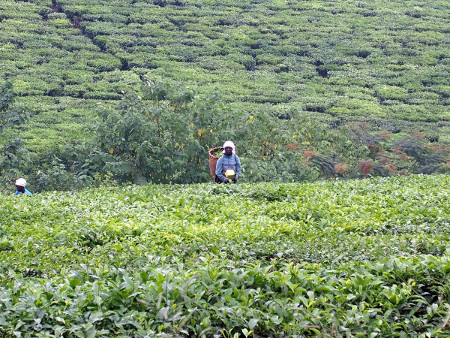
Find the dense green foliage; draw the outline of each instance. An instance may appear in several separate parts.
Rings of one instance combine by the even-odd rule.
[[[204,92],[221,91],[230,102],[281,103],[306,110],[346,116],[397,117],[411,120],[438,121],[445,117],[448,121],[448,83],[446,76],[448,61],[448,47],[445,37],[448,27],[448,3],[442,1],[431,4],[412,1],[363,3],[358,1],[336,2],[314,1],[305,2],[287,1],[131,1],[101,1],[46,0],[29,2],[7,1],[3,4],[4,75],[16,77],[15,83],[22,94],[105,99],[118,99],[121,90],[138,84],[139,76],[147,76],[153,80],[184,81]]]
[[[356,336],[450,336],[449,109],[449,2],[404,1],[178,0],[1,0],[0,13],[0,336],[197,336],[201,337]],[[241,180],[254,184],[220,185],[166,185],[209,181],[208,149],[233,139],[244,168]],[[26,176],[33,196],[13,196],[10,188],[17,177]],[[264,181],[293,182],[331,179],[312,183],[254,183]],[[71,192],[41,192],[58,189]],[[131,181],[140,185],[120,186]]]
[[[425,176],[419,176],[295,184],[262,183],[254,185],[155,185],[94,189],[77,192],[48,192],[31,196],[2,196],[0,203],[0,334],[26,333],[45,336],[143,335],[208,336],[236,337],[241,336],[321,335],[328,336],[445,336],[449,334],[450,288],[450,255],[449,175]]]
[[[207,152],[211,144],[220,144],[225,139],[239,140],[238,150],[243,166],[242,179],[248,182],[269,181],[289,182],[325,178],[339,178],[344,179],[362,177],[408,175],[414,173],[449,173],[449,146],[432,144],[425,134],[417,132],[407,136],[377,130],[366,123],[352,124],[346,127],[329,128],[311,118],[293,113],[289,120],[274,121],[273,115],[267,111],[240,116],[238,126],[231,122],[232,117],[221,102],[219,96],[204,97],[196,95],[188,88],[165,85],[148,82],[140,87],[140,95],[129,93],[124,95],[119,105],[115,106],[98,105],[96,110],[98,118],[91,128],[93,132],[91,138],[77,145],[61,145],[57,154],[50,150],[38,156],[27,149],[22,139],[17,137],[1,148],[0,167],[4,191],[19,176],[26,176],[29,180],[33,191],[75,189],[107,182],[162,183],[189,183],[207,181],[209,177]]]
[[[124,93],[139,94],[142,83],[154,83],[173,88],[188,87],[198,101],[219,94],[223,103],[222,115],[228,120],[228,136],[207,145],[212,148],[231,137],[252,155],[260,152],[253,145],[247,146],[249,140],[255,143],[262,133],[255,130],[246,139],[239,131],[243,121],[252,116],[264,115],[265,139],[278,139],[287,127],[290,131],[301,128],[298,124],[309,118],[323,125],[323,129],[344,128],[366,121],[377,132],[384,131],[405,137],[413,131],[423,132],[426,139],[441,147],[449,144],[448,77],[448,2],[392,1],[301,1],[249,0],[201,1],[119,0],[115,1],[45,0],[20,1],[6,0],[0,4],[0,74],[3,81],[9,78],[17,94],[17,105],[27,107],[27,122],[1,130],[0,147],[9,147],[19,141],[32,162],[34,173],[15,168],[19,172],[35,177],[38,171],[44,172],[46,186],[62,184],[54,177],[68,175],[74,165],[62,159],[67,157],[67,149],[74,149],[84,142],[92,142],[92,133],[98,123],[97,102],[113,107],[119,105]],[[314,176],[287,169],[288,174],[295,179]],[[68,178],[73,186],[83,186],[88,180]],[[322,175],[331,169],[332,161],[321,165]],[[205,172],[194,175],[193,183],[207,171],[204,164]],[[263,163],[263,156],[257,155],[256,161]],[[278,174],[282,166],[273,166]],[[77,169],[77,176],[86,175]],[[368,161],[363,155],[358,161]]]

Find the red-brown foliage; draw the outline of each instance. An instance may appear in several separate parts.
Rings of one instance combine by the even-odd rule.
[[[361,161],[359,164],[359,165],[362,170],[364,178],[365,177],[367,177],[372,173],[373,169],[373,164],[369,162]]]

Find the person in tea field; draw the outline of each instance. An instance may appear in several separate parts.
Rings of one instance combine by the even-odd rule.
[[[215,182],[218,183],[236,183],[241,173],[241,163],[239,157],[235,153],[235,144],[231,141],[226,141],[223,146],[223,156],[217,161],[215,175],[216,175]]]
[[[15,195],[23,194],[28,195],[32,195],[32,193],[25,188],[27,184],[27,182],[24,178],[20,178],[15,181],[15,185],[16,189]]]

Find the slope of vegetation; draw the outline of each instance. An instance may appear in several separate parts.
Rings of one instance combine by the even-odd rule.
[[[419,176],[295,184],[218,185],[134,186],[59,193],[48,192],[31,196],[2,196],[0,203],[0,333],[7,336],[20,333],[44,336],[83,336],[138,335],[231,337],[297,335],[352,336],[445,336],[449,335],[450,287],[450,270],[449,175],[425,176]]]
[[[240,114],[267,109],[277,118],[289,118],[297,113],[304,115],[311,114],[324,123],[345,123],[356,120],[369,122],[387,131],[425,131],[430,138],[448,142],[448,42],[447,38],[449,6],[447,1],[422,2],[412,1],[333,2],[327,1],[203,1],[129,0],[112,1],[46,0],[20,1],[6,0],[1,3],[0,32],[0,74],[3,79],[10,78],[21,102],[32,111],[32,117],[21,132],[29,148],[39,153],[50,147],[56,148],[62,142],[78,142],[89,135],[89,128],[94,118],[93,110],[98,101],[115,103],[124,91],[136,91],[143,81],[171,84],[182,83],[200,94],[220,93],[235,121]],[[0,138],[3,145],[17,131],[11,131]]]
[[[203,182],[210,179],[207,153],[212,144],[221,144],[225,138],[237,140],[238,152],[243,164],[242,179],[247,182],[270,181],[290,182],[299,181],[311,181],[321,178],[345,179],[378,176],[394,176],[421,173],[429,174],[450,172],[449,146],[432,143],[424,133],[414,132],[410,135],[397,134],[378,130],[367,123],[358,123],[343,127],[330,128],[312,118],[295,114],[289,120],[274,118],[269,111],[262,111],[257,114],[240,114],[238,126],[232,122],[233,118],[216,96],[198,97],[188,88],[151,84],[141,86],[139,95],[126,93],[115,108],[99,105],[96,111],[98,118],[91,126],[92,133],[89,139],[78,144],[61,144],[57,154],[51,146],[40,152],[30,151],[22,138],[15,138],[8,144],[0,148],[0,175],[4,185],[0,186],[0,190],[6,189],[19,176],[26,176],[29,180],[33,191],[74,189],[111,182],[158,183],[184,183]],[[28,111],[15,103],[15,96],[10,83],[6,82],[0,91],[0,125],[8,131],[14,130],[11,126],[20,126],[29,118]]]

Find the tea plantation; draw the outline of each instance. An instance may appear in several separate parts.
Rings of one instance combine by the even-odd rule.
[[[31,118],[19,131],[28,149],[41,154],[50,148],[55,151],[61,143],[76,143],[89,137],[97,102],[115,105],[125,91],[137,92],[142,83],[161,83],[187,86],[199,95],[220,94],[235,126],[239,125],[238,116],[267,109],[277,119],[288,119],[297,114],[310,116],[328,125],[345,125],[357,121],[369,122],[382,130],[408,133],[412,131],[425,132],[428,137],[448,144],[449,120],[448,46],[449,6],[448,1],[334,1],[240,0],[209,1],[129,0],[40,0],[24,1],[4,0],[0,5],[0,73],[2,80],[9,78],[20,97],[19,101],[29,109]],[[0,136],[0,144],[6,144],[19,130],[11,130]]]
[[[0,5],[0,337],[307,337],[450,337],[450,198],[449,29],[450,5],[448,1],[202,0],[1,0]],[[238,185],[209,184],[208,150],[230,139],[234,141],[244,169]],[[13,196],[14,180],[25,176],[33,196]]]
[[[34,191],[77,189],[109,182],[160,183],[195,183],[209,181],[207,151],[230,138],[235,142],[244,164],[244,178],[247,182],[276,181],[286,182],[311,181],[321,178],[354,178],[450,172],[448,52],[449,4],[444,1],[425,2],[409,1],[233,1],[188,1],[134,0],[102,1],[46,0],[20,1],[4,0],[0,5],[0,74],[3,81],[0,96],[0,190],[22,175],[34,183]]]
[[[48,192],[26,196],[3,195],[0,201],[0,336],[116,336],[207,337],[356,336],[373,337],[400,336],[447,337],[450,333],[450,252],[449,175],[428,176],[417,175],[408,177],[375,178],[360,180],[283,184],[267,183],[227,185],[158,185],[109,187],[72,192]]]

